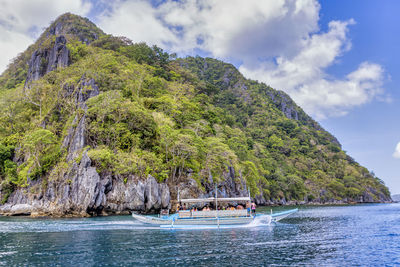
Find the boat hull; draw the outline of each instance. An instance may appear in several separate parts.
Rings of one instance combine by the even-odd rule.
[[[153,225],[163,226],[186,225],[207,225],[205,226],[214,225],[218,226],[223,225],[243,225],[251,223],[256,218],[260,216],[264,216],[268,224],[272,222],[277,222],[298,211],[298,209],[294,209],[268,215],[264,214],[260,214],[256,216],[226,217],[192,218],[191,217],[185,218],[179,218],[178,214],[168,216],[164,218],[149,216],[145,216],[133,213],[132,212],[132,217],[137,220],[143,223]]]
[[[255,217],[243,217],[221,218],[174,218],[164,219],[155,217],[147,216],[143,216],[136,214],[132,214],[133,218],[143,223],[154,225],[230,225],[247,224],[253,221]]]

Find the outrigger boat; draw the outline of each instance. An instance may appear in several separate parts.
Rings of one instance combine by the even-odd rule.
[[[243,225],[248,224],[255,220],[258,217],[264,216],[267,223],[276,222],[298,211],[298,209],[293,209],[273,214],[271,209],[271,214],[261,214],[255,215],[251,213],[250,209],[220,210],[218,210],[218,202],[247,202],[249,206],[251,202],[250,193],[248,197],[221,198],[213,197],[197,199],[179,199],[179,192],[178,195],[178,203],[184,204],[207,203],[215,203],[216,210],[205,210],[201,211],[189,210],[179,210],[177,213],[169,215],[169,211],[156,217],[154,216],[145,216],[133,213],[132,214],[133,218],[145,224],[157,225],[161,227],[173,227],[176,225],[214,225],[219,227],[221,225]]]

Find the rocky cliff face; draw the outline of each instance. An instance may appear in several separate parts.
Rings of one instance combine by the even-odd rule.
[[[155,178],[150,175],[144,180],[134,176],[125,179],[108,174],[98,174],[95,167],[91,167],[91,161],[85,150],[79,163],[74,160],[71,161],[72,166],[63,176],[61,180],[50,181],[45,185],[38,181],[33,181],[29,187],[19,189],[11,194],[6,204],[0,207],[0,214],[9,215],[54,216],[86,216],[120,214],[128,214],[133,211],[147,213],[157,212],[161,209],[171,208],[171,200],[176,199],[178,189],[181,198],[210,197],[215,196],[215,185],[212,181],[208,181],[203,184],[205,191],[200,190],[196,181],[192,179],[179,183],[171,188],[165,183],[158,183]],[[232,178],[229,173],[226,182],[219,183],[217,188],[219,197],[247,196],[248,192],[244,180]],[[336,200],[325,200],[317,199],[310,201],[287,201],[283,198],[279,200],[266,200],[262,195],[258,195],[253,199],[257,205],[286,205],[309,204],[340,204],[351,203],[355,201],[350,199]],[[378,201],[366,191],[357,202],[362,203],[372,203]],[[381,202],[390,202],[391,199],[382,194],[379,200]]]
[[[85,111],[80,116],[76,115],[74,121],[63,142],[63,147],[68,151],[67,160],[69,166],[63,175],[59,173],[55,179],[50,179],[46,185],[39,181],[31,181],[27,188],[21,188],[12,193],[5,205],[0,207],[0,214],[10,215],[57,216],[83,216],[103,214],[123,214],[133,210],[145,212],[167,208],[170,204],[170,194],[169,187],[165,184],[159,184],[150,174],[145,181],[133,176],[125,179],[107,174],[99,174],[84,149],[87,143],[86,136],[86,101],[100,93],[94,79],[88,79],[83,75],[76,90],[72,85],[63,86],[64,96],[75,100],[76,107]]]
[[[139,211],[146,212],[163,208],[167,208],[170,202],[170,193],[167,184],[158,184],[154,177],[150,176],[143,181],[135,177],[130,177],[126,182],[122,179],[109,175],[101,176],[97,173],[96,168],[91,166],[91,160],[84,151],[80,163],[72,162],[72,166],[64,176],[59,180],[49,181],[48,185],[42,185],[39,181],[33,183],[27,188],[23,189],[19,189],[10,196],[7,203],[0,207],[0,213],[7,215],[57,216],[82,216],[116,214],[126,214],[132,211]]]
[[[0,214],[7,215],[57,216],[83,216],[117,214],[127,214],[132,211],[149,212],[156,212],[163,208],[171,208],[171,194],[176,199],[178,189],[181,198],[210,197],[215,195],[215,185],[211,179],[203,184],[205,191],[200,190],[196,181],[190,178],[187,182],[181,182],[171,188],[173,192],[170,191],[170,186],[165,183],[158,183],[155,178],[149,175],[146,180],[131,176],[126,179],[108,174],[99,174],[92,165],[86,151],[83,151],[79,164],[74,157],[70,162],[71,166],[61,179],[51,180],[47,184],[43,184],[39,181],[32,181],[28,187],[19,189],[12,193],[6,204],[0,207]],[[218,197],[247,196],[248,192],[243,179],[236,179],[232,171],[227,174],[227,179],[223,182],[218,184]]]
[[[84,74],[83,75],[76,90],[73,85],[68,85],[68,84],[64,86],[64,96],[74,99],[76,108],[80,108],[85,112],[80,115],[76,114],[72,126],[68,131],[67,135],[63,141],[63,147],[67,149],[68,153],[67,160],[70,161],[77,157],[77,153],[85,147],[87,143],[85,134],[86,126],[86,113],[87,109],[86,102],[89,98],[99,95],[99,89],[94,80],[95,79],[86,79]]]
[[[71,62],[70,57],[70,53],[66,46],[67,41],[65,37],[62,35],[56,37],[54,43],[51,47],[44,48],[40,48],[33,53],[29,62],[28,63],[29,67],[27,77],[25,83],[25,87],[29,86],[30,82],[37,80],[44,75],[49,72],[62,67],[67,67]]]
[[[66,13],[53,23],[39,39],[42,43],[37,50],[34,51],[28,63],[28,70],[25,84],[25,88],[33,81],[37,80],[45,74],[58,68],[65,67],[71,64],[70,52],[66,46],[68,37],[69,36],[76,38],[83,43],[89,44],[93,41],[105,34],[91,22],[87,19],[75,16],[69,13]],[[44,46],[42,45],[52,39],[55,40],[48,46]]]

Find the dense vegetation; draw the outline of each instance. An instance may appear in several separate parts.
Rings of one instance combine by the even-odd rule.
[[[107,35],[87,20],[67,13],[61,17],[40,37],[38,41],[15,59],[0,78],[0,182],[5,201],[10,193],[18,187],[27,187],[32,180],[41,179],[43,185],[49,179],[60,179],[68,166],[66,158],[67,152],[62,143],[76,117],[87,116],[86,129],[88,154],[100,173],[110,172],[127,180],[131,173],[144,178],[149,174],[172,185],[192,177],[202,189],[210,174],[216,183],[224,179],[228,167],[233,166],[237,175],[245,179],[253,195],[263,195],[266,199],[307,200],[319,199],[323,201],[347,198],[356,200],[367,191],[378,201],[379,194],[390,195],[381,180],[357,163],[343,151],[335,138],[325,131],[299,108],[287,95],[262,83],[246,79],[231,65],[211,58],[191,57],[177,59],[156,46],[150,47],[143,43],[133,44],[129,39]],[[31,83],[29,89],[24,87],[28,67],[27,63],[33,52],[43,46],[51,46],[55,39],[50,30],[59,23],[63,25],[72,64],[68,67],[49,72],[38,80]],[[83,78],[94,79],[100,90],[100,94],[88,100],[86,109],[76,104],[76,100],[71,96],[66,97],[65,88],[79,88]]]

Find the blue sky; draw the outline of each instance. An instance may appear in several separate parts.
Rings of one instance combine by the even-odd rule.
[[[201,54],[214,57],[234,64],[246,77],[261,81],[286,92],[309,114],[320,122],[322,126],[337,137],[349,155],[372,171],[388,185],[392,193],[400,193],[400,177],[399,173],[400,159],[400,126],[397,119],[400,110],[399,75],[399,57],[396,50],[400,47],[399,13],[400,1],[394,0],[375,1],[371,0],[298,0],[294,1],[276,0],[206,0],[200,1],[118,0],[114,1],[64,0],[55,1],[49,0],[0,0],[0,47],[3,56],[0,60],[0,71],[4,70],[9,60],[23,50],[36,39],[44,27],[62,13],[70,12],[88,17],[106,32],[110,34],[129,37],[134,41],[145,41],[150,44],[156,44],[171,52],[177,52],[180,56]]]
[[[400,193],[400,159],[393,157],[396,145],[400,140],[400,125],[399,121],[400,107],[400,57],[398,51],[400,44],[400,18],[398,14],[400,10],[400,1],[390,1],[356,0],[348,1],[344,0],[330,1],[321,1],[321,17],[320,24],[324,25],[331,20],[344,20],[352,17],[357,23],[350,28],[352,48],[342,56],[339,62],[331,67],[328,71],[334,75],[342,75],[359,62],[367,60],[382,65],[387,76],[384,83],[384,90],[392,100],[388,102],[376,100],[353,109],[345,116],[329,118],[320,122],[323,127],[335,135],[340,141],[344,149],[361,164],[374,171],[377,176],[384,180],[394,195]]]

